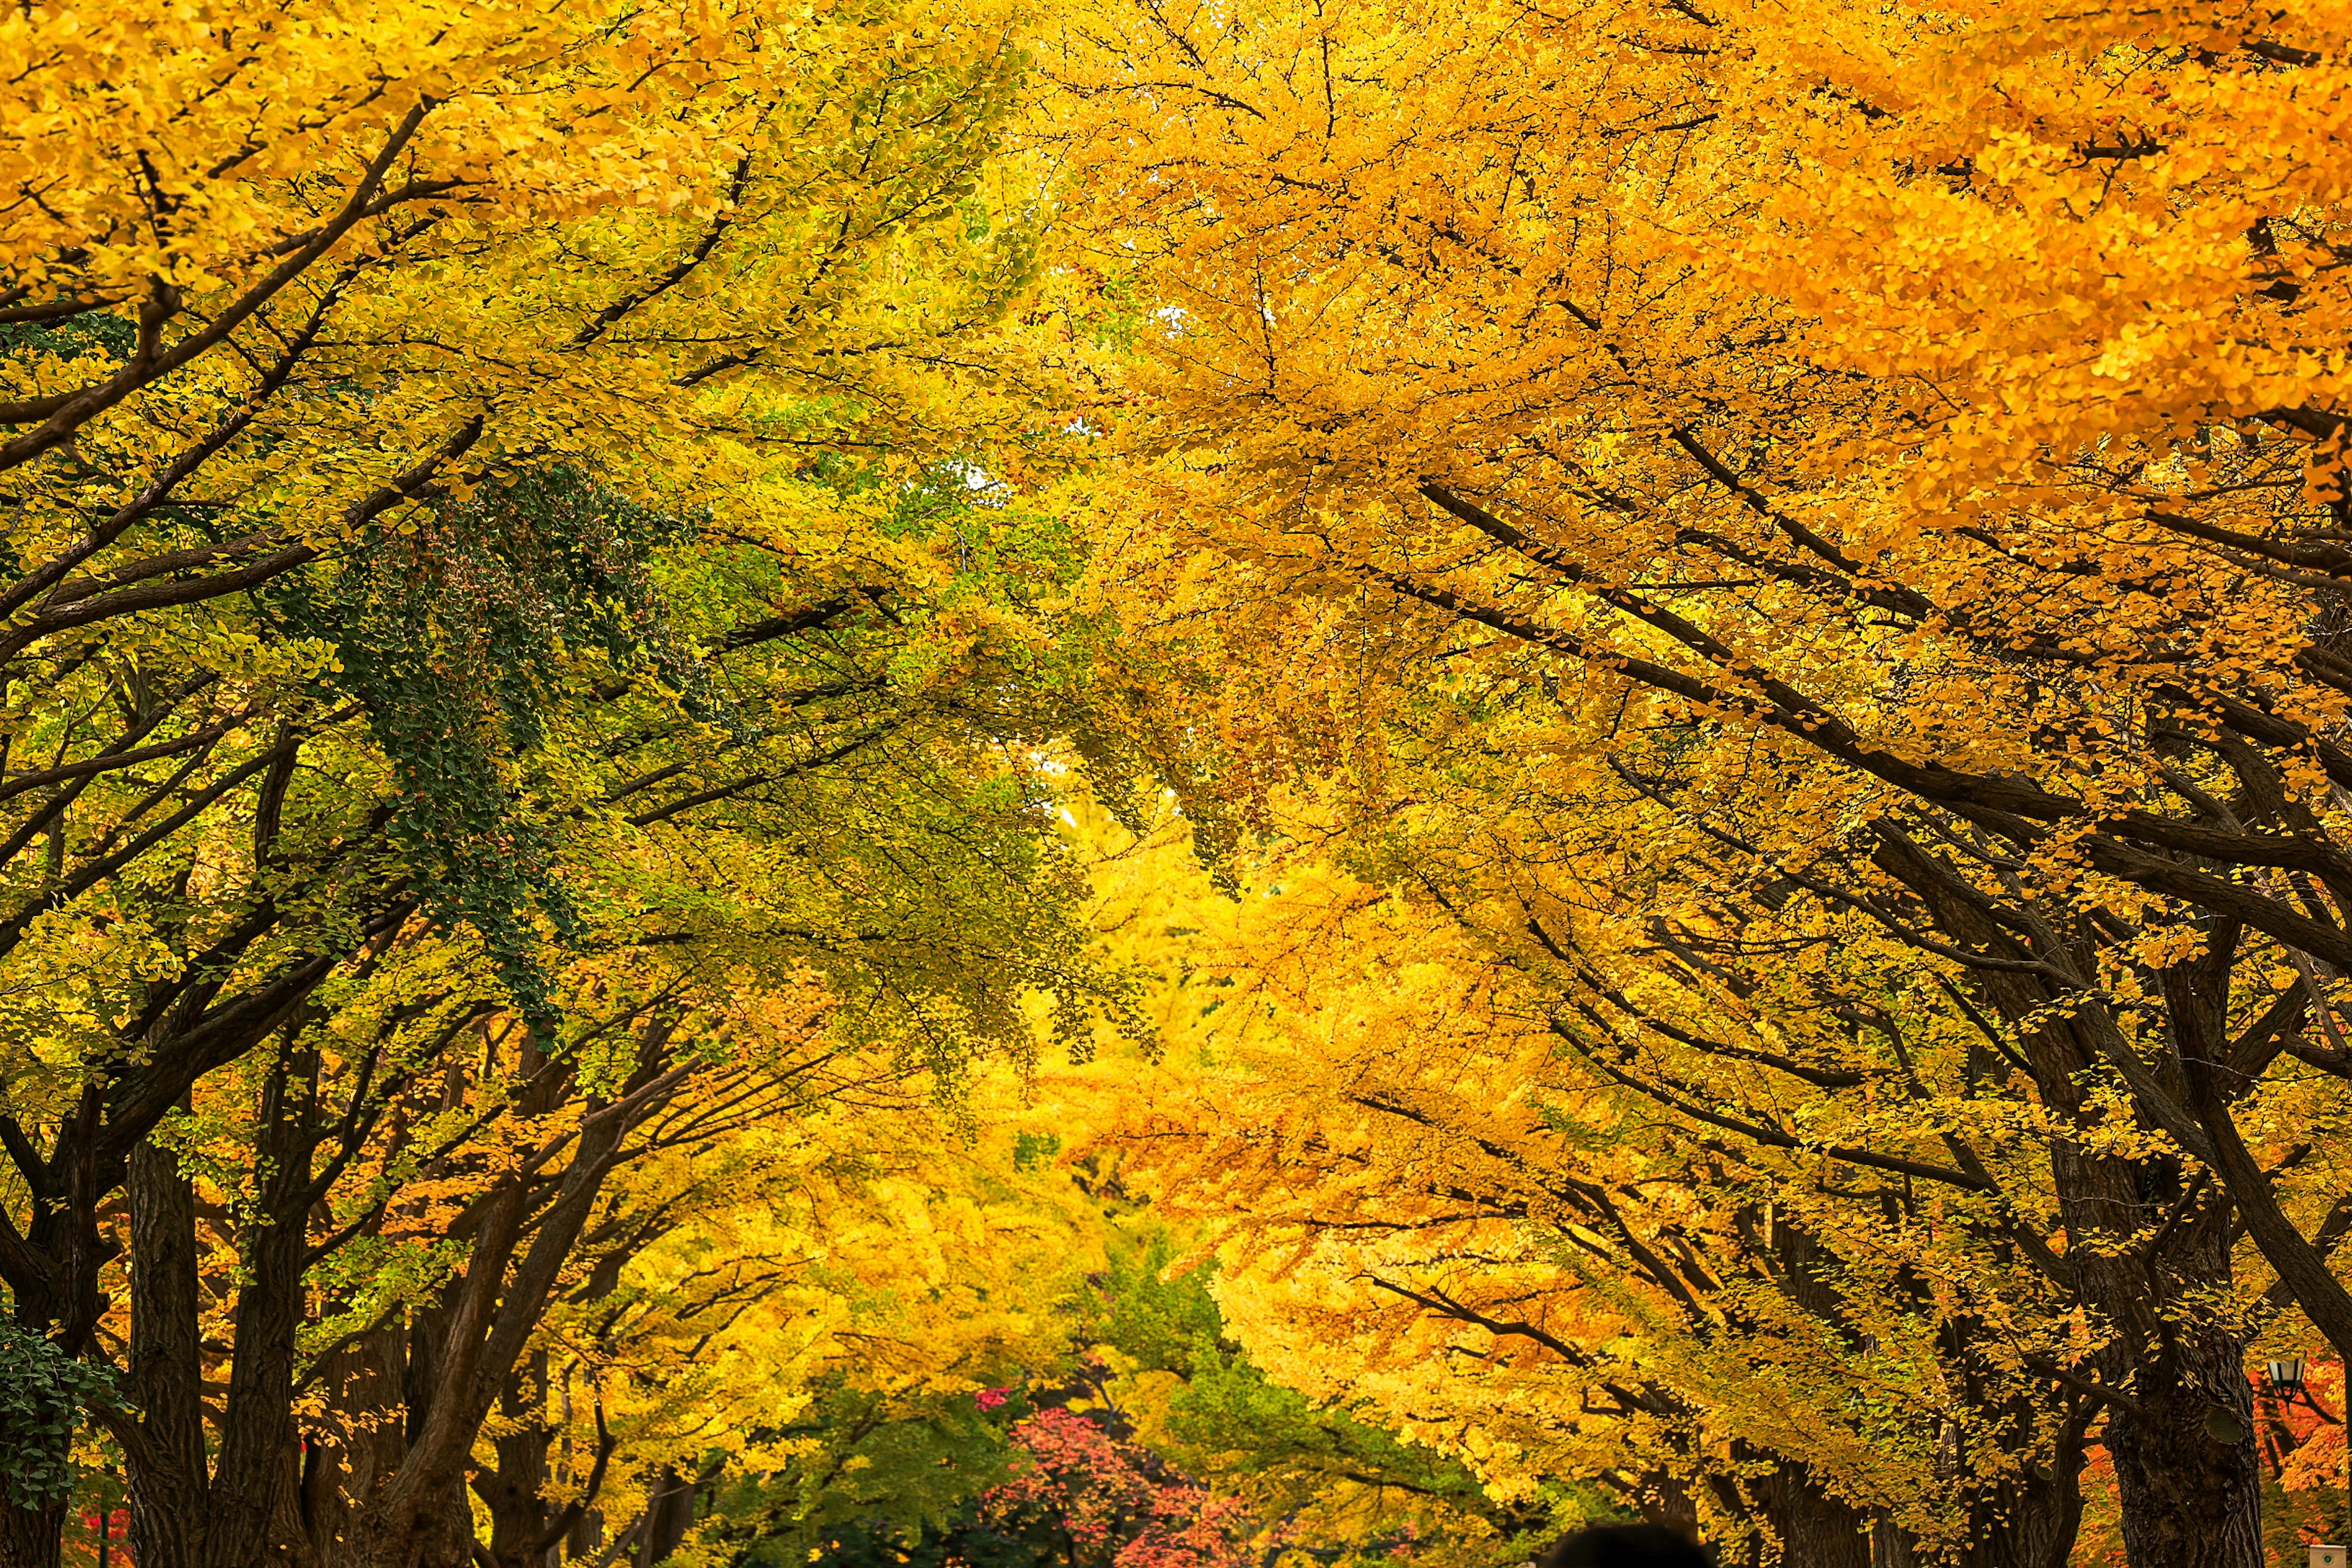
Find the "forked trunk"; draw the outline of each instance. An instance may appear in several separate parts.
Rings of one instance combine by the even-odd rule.
[[[2167,972],[2168,1052],[2151,1068],[2103,1004],[2073,1002],[2053,981],[1987,969],[1971,977],[1979,996],[2011,1027],[2058,1133],[2049,1141],[2050,1168],[2067,1244],[2059,1269],[2111,1335],[2091,1367],[2107,1391],[2105,1444],[2114,1458],[2128,1568],[2264,1568],[2259,1525],[2259,1476],[2242,1339],[2214,1317],[2210,1303],[2230,1294],[2234,1209],[2200,1180],[2189,1180],[2177,1156],[2119,1157],[2068,1133],[2067,1123],[2093,1128],[2108,1113],[2089,1102],[2084,1083],[2118,1051],[2140,1062],[2150,1090],[2180,1099],[2188,1089],[2182,1060],[2226,1054],[2228,1037],[2217,1008],[2227,986]],[[2080,956],[2060,943],[2031,953],[2011,931],[2068,927],[2026,898],[2009,926],[1993,921],[1980,894],[1901,834],[1882,828],[1875,863],[1921,895],[1939,929],[1986,952],[2074,964]],[[2233,939],[2216,932],[2208,959],[2226,975]],[[2154,1131],[2158,1118],[2143,1110],[2141,1125]]]
[[[350,1537],[320,1568],[471,1568],[478,1550],[472,1510],[461,1482],[436,1488],[417,1518],[412,1521],[371,1510],[358,1516]]]

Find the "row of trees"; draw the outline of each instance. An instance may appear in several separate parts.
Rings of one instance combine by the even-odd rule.
[[[1078,552],[1027,488],[1063,436],[1021,355],[982,345],[1034,273],[1035,199],[997,154],[1018,61],[1005,16],[987,8],[425,4],[391,7],[88,5],[11,18],[0,270],[0,459],[10,520],[0,558],[0,1277],[10,1311],[0,1375],[0,1563],[53,1564],[66,1529],[76,1407],[128,1498],[130,1547],[141,1567],[656,1561],[680,1539],[709,1438],[895,1322],[880,1235],[904,1225],[909,1145],[844,1130],[858,1118],[918,1130],[978,1057],[1030,1048],[1029,997],[1055,997],[1066,1028],[1123,1005],[1116,980],[1089,967],[1040,741],[1087,731],[1084,675],[1045,618]]]
[[[1106,593],[1152,646],[1144,671],[1216,746],[1223,798],[1355,873],[1263,931],[1211,959],[1267,1002],[1276,1047],[1138,1132],[1190,1204],[1253,1237],[1227,1299],[1269,1367],[1449,1442],[1490,1477],[1600,1476],[1628,1502],[1809,1564],[2063,1563],[2082,1533],[2085,1474],[2107,1479],[2132,1568],[2263,1563],[2261,1504],[2276,1423],[2253,1406],[2249,1352],[2314,1343],[2352,1352],[2352,1308],[2335,1256],[2352,1219],[2343,1147],[2352,681],[2339,647],[2352,563],[2341,445],[2351,410],[2338,121],[2352,19],[2335,7],[1819,6],[1413,5],[1119,7],[1073,20],[1048,61],[1102,265],[1139,258],[1158,311],[1120,483],[1140,516]]]
[[[2352,1336],[2343,1161],[2352,773],[2341,104],[2352,12],[1685,4],[1108,5],[1025,21],[987,5],[533,6],[436,0],[174,13],[107,2],[9,20],[0,236],[0,1009],[1,1563],[55,1561],[77,1408],[124,1482],[141,1564],[651,1563],[721,1493],[711,1433],[764,1434],[746,1474],[793,1477],[794,1401],[897,1388],[858,1336],[970,1331],[893,1372],[933,1399],[1027,1342],[943,1247],[891,1292],[887,1246],[992,1209],[999,1171],[954,1198],[881,1123],[925,1130],[981,1057],[1143,1026],[1213,1046],[1198,1093],[1138,1096],[1126,1140],[1229,1247],[1226,1321],[1288,1394],[1188,1349],[1190,1467],[1375,1557],[1398,1543],[1342,1518],[1368,1487],[1502,1552],[1588,1493],[1812,1564],[2062,1563],[2103,1476],[2131,1568],[2252,1568],[2290,1432],[2251,1397],[2250,1353]],[[1295,842],[1239,906],[1107,914],[1081,875],[1074,780],[1142,826],[1149,759],[1213,858],[1265,829]],[[1024,160],[1003,157],[1028,44],[1043,79]],[[1047,1470],[1094,1439],[1034,1430]],[[1052,202],[1073,248],[1040,268]],[[1139,1013],[1128,960],[1164,975]]]

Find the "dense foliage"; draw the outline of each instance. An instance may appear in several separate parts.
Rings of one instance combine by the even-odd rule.
[[[793,1381],[794,1358],[747,1353],[798,1289],[881,1312],[810,1275],[843,1231],[895,1224],[906,1155],[831,1118],[847,1104],[917,1140],[981,1058],[1034,1054],[1029,999],[1051,994],[1069,1023],[1122,1013],[1122,984],[1087,958],[1043,744],[1088,729],[1084,672],[1057,651],[1050,614],[1080,554],[1046,494],[1058,427],[1025,355],[985,346],[1034,269],[1035,198],[995,159],[1018,59],[1001,16],[877,9],[291,5],[243,11],[102,5],[9,18],[8,178],[26,197],[0,225],[9,530],[0,563],[0,1012],[6,1014],[0,1280],[28,1352],[0,1430],[23,1478],[0,1510],[0,1561],[53,1562],[66,1513],[57,1389],[81,1393],[141,1564],[530,1563],[609,1526],[643,1554],[676,1529],[671,1475],[698,1427]]]
[[[1328,1374],[1344,1321],[1376,1357],[1356,1386],[1412,1377],[1414,1418],[1465,1386],[1421,1334],[1543,1374],[1526,1411],[1490,1391],[1463,1443],[1488,1468],[1609,1472],[1642,1507],[1811,1563],[2063,1561],[2081,1532],[2082,1476],[2107,1489],[2136,1568],[2261,1561],[2263,1469],[2248,1353],[2262,1343],[2352,1349],[2352,1312],[2330,1255],[2352,1222],[2341,1166],[2344,788],[2343,539],[2339,122],[2347,20],[2337,9],[1528,5],[1115,7],[1072,21],[1054,62],[1090,230],[1165,299],[1132,426],[1138,531],[1116,589],[1175,666],[1218,669],[1217,731],[1237,799],[1286,777],[1315,795],[1295,829],[1412,912],[1369,925],[1336,890],[1312,964],[1289,935],[1259,963],[1301,1043],[1239,1110],[1204,1118],[1189,1183],[1267,1235],[1269,1331]],[[1386,943],[1392,973],[1355,1003],[1338,981]]]
[[[2250,1568],[2345,1529],[2352,1216],[2352,7],[1471,0],[698,2],[69,0],[0,21],[0,1568],[127,1551],[141,1568],[520,1568],[748,1563],[1122,1568],[1517,1563],[1573,1520],[1641,1514],[1758,1568]]]

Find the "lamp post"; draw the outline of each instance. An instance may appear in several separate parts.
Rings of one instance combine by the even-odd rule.
[[[2295,1356],[2268,1360],[2266,1369],[2270,1389],[2282,1404],[2291,1404],[2300,1395],[2317,1413],[2316,1403],[2310,1400],[2305,1389],[2304,1358]],[[2313,1544],[2308,1549],[2308,1568],[2347,1568],[2347,1554],[2344,1547],[2332,1544]],[[2347,1452],[2347,1493],[2352,1493],[2352,1452]]]

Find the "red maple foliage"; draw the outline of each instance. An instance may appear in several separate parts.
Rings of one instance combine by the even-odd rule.
[[[982,1517],[992,1530],[1006,1534],[1037,1538],[1072,1568],[1246,1568],[1246,1513],[1238,1502],[1218,1498],[1136,1444],[1119,1439],[1084,1416],[1063,1408],[1048,1408],[1018,1424],[1010,1434],[1028,1459],[1021,1473],[982,1498]]]

